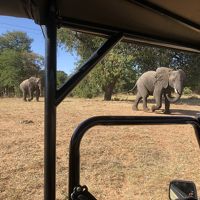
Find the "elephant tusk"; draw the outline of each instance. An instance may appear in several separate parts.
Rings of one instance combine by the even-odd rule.
[[[174,91],[175,89],[175,93],[178,93],[175,87]]]

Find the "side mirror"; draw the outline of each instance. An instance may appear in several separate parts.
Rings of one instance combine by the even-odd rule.
[[[175,180],[174,180],[170,182],[169,189],[169,199],[172,200],[197,200],[198,198],[197,194],[196,185],[191,181]]]

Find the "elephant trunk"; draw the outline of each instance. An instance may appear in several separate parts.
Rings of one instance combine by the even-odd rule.
[[[166,97],[170,103],[174,103],[178,101],[180,98],[182,94],[182,93],[183,92],[179,93],[175,90],[176,95],[174,96],[176,97],[172,97],[167,94],[166,93]]]

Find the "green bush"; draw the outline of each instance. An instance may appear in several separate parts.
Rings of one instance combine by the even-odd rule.
[[[183,91],[183,94],[186,95],[192,95],[193,92],[190,87],[185,87]]]

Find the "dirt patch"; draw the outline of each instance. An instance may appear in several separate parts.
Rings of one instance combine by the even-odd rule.
[[[168,126],[164,125],[162,126],[149,126],[95,127],[88,131],[81,144],[81,184],[86,184],[91,192],[99,199],[118,199],[122,200],[143,199],[168,199],[168,185],[171,179],[185,179],[195,181],[200,193],[200,170],[199,165],[200,157],[199,150],[193,129],[191,125]],[[0,99],[0,133],[1,137],[0,144],[0,199],[43,199],[43,162],[44,124],[43,120],[44,108],[44,102],[24,102],[20,99]],[[67,199],[68,163],[68,149],[71,136],[74,130],[80,122],[92,116],[103,115],[130,115],[155,116],[164,115],[160,112],[154,113],[144,113],[143,111],[133,112],[131,108],[133,104],[129,101],[117,101],[107,102],[99,100],[87,100],[67,98],[57,109],[57,164],[56,169],[57,183],[57,199]],[[182,104],[172,105],[172,115],[190,115],[195,116],[200,110],[199,106],[182,102]]]

